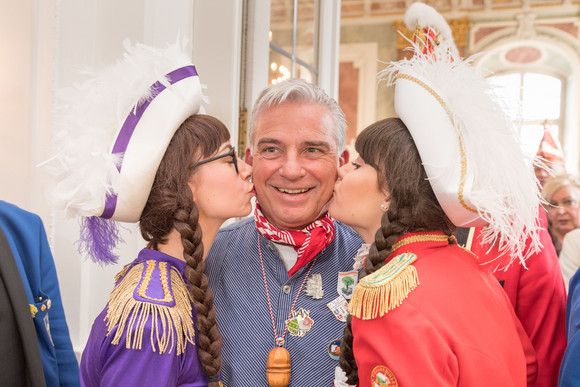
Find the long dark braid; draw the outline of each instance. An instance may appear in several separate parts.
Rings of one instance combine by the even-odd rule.
[[[361,132],[356,141],[355,148],[363,160],[377,170],[379,184],[381,188],[386,186],[390,197],[389,209],[381,218],[381,225],[375,235],[375,242],[371,245],[368,257],[365,262],[365,275],[372,273],[383,266],[391,253],[393,244],[405,233],[420,231],[441,231],[451,236],[454,226],[445,214],[438,202],[428,180],[415,144],[408,130],[399,118],[390,118],[374,123]],[[341,346],[339,364],[347,375],[349,384],[356,384],[358,380],[358,371],[353,352],[353,338],[351,326],[351,315],[347,321]]]
[[[218,386],[217,378],[222,362],[220,353],[222,345],[222,340],[216,321],[216,313],[213,303],[213,294],[209,288],[207,278],[204,273],[205,264],[203,257],[204,247],[202,241],[202,231],[198,221],[199,213],[197,206],[193,200],[193,195],[188,183],[190,176],[196,170],[192,166],[196,161],[215,154],[223,142],[229,139],[227,128],[218,120],[210,116],[194,115],[186,120],[177,131],[168,147],[159,167],[149,198],[140,220],[141,233],[151,248],[157,249],[159,245],[167,242],[167,236],[174,229],[180,233],[186,262],[185,275],[188,281],[188,286],[197,314],[195,323],[197,330],[197,352],[203,368],[210,378],[209,387]]]

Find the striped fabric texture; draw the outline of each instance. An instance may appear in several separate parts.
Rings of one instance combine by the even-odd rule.
[[[258,240],[260,241],[266,277],[278,337],[282,335],[291,306],[312,263],[307,264],[290,277],[273,242],[258,233],[254,219],[248,218],[220,230],[206,260],[206,272],[214,297],[218,323],[224,342],[222,353],[223,360],[222,377],[225,386],[268,386],[266,379],[266,361],[268,352],[275,347],[275,339],[258,251]],[[294,310],[305,309],[313,321],[311,329],[302,337],[285,334],[285,348],[290,352],[292,373],[290,387],[321,386],[331,386],[338,361],[330,357],[328,351],[331,343],[342,337],[345,324],[337,319],[327,305],[339,296],[337,289],[338,273],[353,270],[353,258],[363,242],[362,238],[349,227],[335,220],[335,236],[333,242],[319,253],[309,276],[321,274],[323,294],[322,300],[307,296],[305,287],[298,297]]]

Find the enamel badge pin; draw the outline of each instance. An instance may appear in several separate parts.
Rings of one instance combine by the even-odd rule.
[[[337,339],[332,341],[331,342],[328,346],[327,351],[330,357],[335,360],[339,360],[340,354],[341,339]]]
[[[306,289],[306,295],[310,296],[315,299],[321,299],[324,294],[322,287],[322,279],[320,274],[314,274],[307,280]]]
[[[353,258],[354,262],[355,261],[353,265],[353,269],[358,271],[364,267],[364,263],[369,254],[370,246],[370,244],[363,243],[361,247],[358,250],[356,254]]]
[[[346,322],[349,314],[348,309],[348,303],[344,297],[338,296],[336,299],[327,304],[328,307],[331,311],[337,320],[342,322]]]
[[[372,370],[371,377],[371,386],[392,387],[398,387],[399,385],[397,380],[394,374],[388,367],[384,366],[377,366]]]
[[[299,337],[303,337],[311,328],[314,322],[309,315],[310,311],[301,308],[296,311],[292,311],[292,317],[285,321],[290,335]]]
[[[338,275],[337,289],[338,293],[346,299],[349,300],[352,296],[355,287],[358,281],[358,271],[350,271],[348,272],[339,272]]]

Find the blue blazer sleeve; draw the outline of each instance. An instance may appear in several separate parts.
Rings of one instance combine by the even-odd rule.
[[[35,305],[37,311],[33,319],[36,329],[47,386],[79,386],[78,364],[72,345],[62,303],[56,269],[43,224],[39,216],[21,209],[6,202],[0,201],[0,223],[7,237],[20,272],[30,305]]]

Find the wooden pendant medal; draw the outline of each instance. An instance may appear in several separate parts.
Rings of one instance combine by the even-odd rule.
[[[284,347],[276,347],[269,351],[267,359],[267,368],[266,375],[267,381],[270,387],[287,387],[289,384],[291,376],[290,359],[290,353]]]

